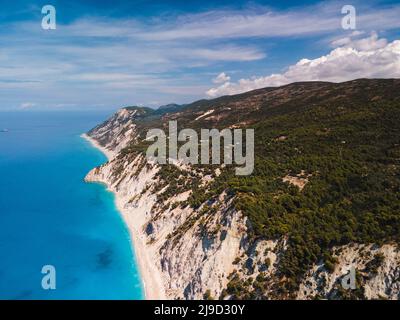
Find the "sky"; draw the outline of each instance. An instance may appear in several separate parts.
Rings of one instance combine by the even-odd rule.
[[[361,78],[400,78],[400,1],[352,1],[351,5],[356,9],[356,28],[344,29],[341,22],[346,16],[341,9],[351,1],[203,1],[70,0],[56,1],[0,0],[0,110],[114,110],[121,107],[135,105],[155,107],[170,103],[187,103],[200,99],[207,99],[269,86],[277,86],[298,81],[327,81],[338,82]],[[51,4],[56,10],[56,29],[42,29],[42,8]]]

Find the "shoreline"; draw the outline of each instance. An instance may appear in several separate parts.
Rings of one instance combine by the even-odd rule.
[[[146,251],[145,245],[139,236],[139,231],[133,220],[129,215],[126,209],[124,209],[123,200],[115,191],[111,190],[107,183],[107,189],[115,195],[115,205],[117,209],[122,217],[130,235],[130,240],[135,260],[142,282],[144,296],[145,300],[161,300],[166,299],[163,283],[159,272]],[[109,162],[115,157],[114,153],[101,146],[98,142],[93,139],[86,134],[79,136],[87,141],[95,148],[102,152],[107,158]]]
[[[83,134],[81,134],[80,137],[84,139],[90,143],[93,147],[99,150],[106,156],[108,161],[112,160],[114,158],[114,154],[112,151],[108,150],[100,145],[99,143],[90,137],[85,133]]]

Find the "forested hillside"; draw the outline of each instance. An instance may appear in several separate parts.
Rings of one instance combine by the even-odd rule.
[[[143,140],[148,129],[154,127],[166,127],[169,120],[177,120],[180,128],[255,128],[255,169],[251,176],[235,176],[233,166],[223,167],[219,176],[213,173],[218,166],[195,166],[190,174],[173,165],[163,166],[158,174],[160,181],[155,191],[163,190],[158,199],[161,208],[164,200],[174,195],[187,191],[191,192],[189,199],[175,204],[184,210],[188,205],[194,210],[201,208],[197,215],[191,217],[183,227],[170,235],[171,241],[193,225],[196,220],[205,219],[219,208],[214,206],[223,192],[227,194],[227,202],[232,199],[231,206],[245,215],[249,219],[248,241],[285,239],[286,247],[277,266],[276,296],[289,296],[297,290],[306,272],[316,263],[322,261],[328,271],[333,270],[337,261],[333,256],[332,248],[352,243],[379,244],[400,241],[400,80],[360,80],[337,84],[322,82],[297,83],[277,88],[266,88],[239,95],[199,101],[168,113],[156,113],[149,111],[148,115],[135,120],[140,135],[121,151],[120,158],[143,152],[148,144]],[[249,298],[264,297],[263,282],[268,280],[261,274],[247,284],[238,277],[233,277],[225,292],[237,298]],[[201,177],[208,174],[213,177],[211,183],[203,185],[199,183]]]

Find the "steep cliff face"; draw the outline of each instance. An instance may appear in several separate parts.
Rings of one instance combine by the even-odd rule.
[[[105,183],[117,196],[117,202],[131,230],[136,236],[135,244],[144,249],[138,253],[138,260],[145,259],[142,268],[154,270],[161,276],[163,295],[168,298],[201,299],[209,289],[211,296],[218,297],[229,281],[228,277],[234,269],[234,260],[245,252],[246,244],[246,220],[241,214],[230,207],[230,201],[225,194],[221,194],[219,201],[211,205],[214,209],[212,214],[204,210],[204,206],[194,210],[188,206],[182,207],[174,205],[186,201],[190,192],[175,194],[167,198],[161,206],[157,200],[158,196],[162,194],[164,190],[158,190],[160,182],[157,173],[160,169],[157,165],[147,163],[143,157],[139,156],[132,161],[116,158],[88,173],[85,180],[89,182],[98,182]],[[153,272],[152,277],[156,276]]]
[[[106,149],[114,153],[111,160],[88,173],[85,181],[105,183],[116,195],[117,203],[131,231],[142,273],[146,282],[147,298],[196,299],[208,298],[235,299],[245,298],[258,299],[277,299],[286,298],[309,299],[321,298],[334,299],[356,298],[361,299],[400,299],[400,254],[398,245],[394,242],[379,245],[353,243],[333,247],[331,256],[311,265],[289,292],[281,288],[283,283],[287,286],[288,280],[281,267],[282,263],[288,264],[288,250],[291,239],[287,236],[271,237],[255,236],[254,225],[235,203],[240,192],[234,193],[223,187],[209,199],[197,201],[198,192],[204,192],[223,171],[223,167],[202,169],[177,163],[161,166],[148,161],[141,152],[131,152],[131,148],[143,142],[145,125],[140,122],[144,111],[138,108],[122,109],[107,121],[90,131],[88,135]],[[299,189],[290,192],[303,192],[319,173],[309,174],[301,170],[301,178],[289,172],[278,179]],[[186,109],[174,114],[167,114],[161,121],[182,117],[187,121],[206,122],[218,120],[208,119],[215,114],[204,109],[193,111],[192,120],[188,119],[190,110]],[[341,281],[351,268],[355,268],[357,288],[352,291],[341,287]],[[226,108],[220,107],[217,113],[225,115],[219,120],[227,122]],[[228,122],[231,126],[238,125],[244,120],[235,116],[236,123]],[[274,138],[271,143],[286,143],[286,139]],[[305,179],[300,188],[293,179]],[[260,99],[260,92],[256,91],[255,99]],[[276,93],[283,99],[282,89]],[[246,94],[246,101],[253,96]],[[210,104],[210,108],[215,109],[215,104]],[[335,100],[330,94],[328,99]],[[198,118],[209,112],[205,117]]]
[[[115,155],[121,150],[127,146],[127,144],[135,138],[136,126],[133,121],[140,116],[140,110],[131,109],[123,108],[116,113],[109,119],[103,123],[97,126],[88,132],[88,136],[98,142],[100,146],[104,147],[107,150]]]

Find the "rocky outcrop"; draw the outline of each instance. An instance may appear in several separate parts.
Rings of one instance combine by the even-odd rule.
[[[340,247],[334,249],[334,258],[336,262],[332,270],[328,270],[324,264],[315,265],[306,275],[300,287],[297,297],[299,299],[306,299],[323,298],[334,299],[349,298],[372,299],[400,299],[400,250],[396,245],[388,244],[382,246],[353,244]],[[342,283],[343,278],[350,273],[352,267],[355,273],[355,288],[346,292],[343,288]]]

